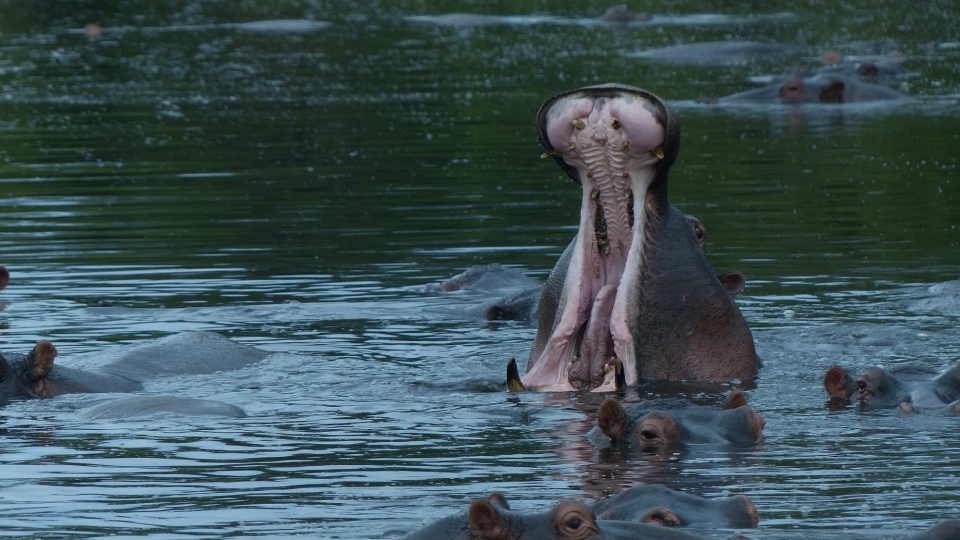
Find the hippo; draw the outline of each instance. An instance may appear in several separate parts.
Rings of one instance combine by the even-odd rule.
[[[27,354],[0,354],[0,404],[12,398],[46,398],[72,393],[134,392],[141,390],[145,381],[161,376],[205,374],[241,368],[262,360],[268,353],[233,341],[217,334],[208,332],[189,332],[169,336],[139,344],[121,346],[78,362],[76,369],[53,364],[58,352],[50,341],[42,340]]]
[[[875,409],[896,407],[906,412],[914,412],[919,409],[943,409],[960,412],[960,364],[939,374],[926,366],[908,364],[886,370],[876,366],[866,369],[856,381],[840,366],[832,366],[824,375],[824,387],[832,402],[847,403],[853,395],[863,408]]]
[[[631,504],[644,498],[628,490],[620,495],[598,503],[592,508],[581,501],[573,500],[563,501],[549,511],[535,514],[521,514],[511,511],[505,498],[499,493],[493,493],[489,497],[473,501],[468,511],[441,519],[403,538],[407,540],[506,540],[516,538],[554,540],[566,539],[577,540],[597,539],[624,540],[690,540],[707,538],[675,527],[676,515],[672,509],[678,492],[661,487],[650,495],[664,495],[657,506],[642,514],[638,513],[649,506],[649,501],[643,501],[637,511],[618,508],[622,504]],[[683,513],[697,520],[700,516],[694,509],[699,503],[711,508],[711,500],[689,495],[693,505],[681,504]],[[741,505],[739,509],[721,510],[735,513],[741,510],[747,513],[754,508],[748,499],[743,501],[731,496],[735,501],[732,506]],[[604,512],[608,515],[624,515],[625,519],[602,519],[597,512]],[[712,510],[707,515],[716,515]],[[716,506],[727,506],[725,502]],[[661,525],[664,516],[667,521]],[[651,486],[638,486],[645,489]]]
[[[761,415],[751,410],[742,391],[736,390],[729,396],[724,408],[697,405],[681,399],[660,399],[624,406],[615,398],[607,398],[598,409],[597,426],[587,435],[594,441],[601,444],[606,442],[617,443],[638,444],[645,448],[665,447],[680,444],[706,444],[713,443],[756,444],[764,441],[763,429],[765,422]]]
[[[960,519],[950,519],[939,522],[923,532],[917,535],[909,537],[905,540],[957,540],[960,536]]]
[[[698,98],[697,102],[708,104],[727,104],[748,103],[771,104],[848,103],[904,100],[909,98],[905,95],[888,87],[863,82],[858,78],[827,71],[808,76],[792,77],[782,81],[776,81],[764,87],[746,91],[719,98]]]
[[[818,74],[836,75],[858,79],[867,83],[878,83],[887,84],[897,82],[914,74],[895,62],[880,60],[865,60],[867,61],[842,63],[833,66],[822,68],[809,73],[813,75]],[[801,71],[797,71],[801,77],[805,74]]]
[[[78,414],[83,420],[114,420],[139,418],[151,416],[158,414],[186,416],[206,416],[230,418],[241,418],[246,416],[245,412],[240,407],[219,401],[179,397],[164,395],[151,395],[147,396],[136,396],[104,402],[81,410]]]
[[[757,528],[759,518],[756,508],[750,499],[744,495],[710,498],[703,497],[674,490],[659,484],[650,484],[632,487],[620,493],[596,502],[590,507],[598,520],[612,520],[635,521],[671,527],[686,527]]]
[[[0,290],[3,290],[9,282],[9,271],[4,267],[0,265]],[[5,305],[0,301],[0,310],[5,309]]]
[[[795,47],[773,43],[746,41],[717,41],[693,43],[654,49],[650,49],[626,55],[635,58],[643,58],[673,63],[696,64],[716,64],[745,63],[749,61],[766,60],[776,60],[800,51]]]
[[[730,293],[710,267],[687,218],[667,199],[667,177],[679,151],[680,122],[671,108],[657,96],[640,88],[610,83],[562,93],[545,102],[537,117],[538,133],[546,157],[553,158],[583,190],[579,231],[551,272],[538,303],[537,331],[524,376],[508,386],[514,390],[566,391],[580,389],[607,391],[646,380],[726,381],[752,379],[761,366],[749,327]],[[615,366],[622,365],[622,378]]]
[[[638,13],[631,10],[624,4],[611,6],[600,17],[600,21],[611,23],[628,23],[650,21],[653,17],[648,13]]]

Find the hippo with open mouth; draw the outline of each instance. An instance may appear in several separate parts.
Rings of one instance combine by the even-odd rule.
[[[607,391],[643,380],[729,381],[751,379],[757,374],[760,363],[750,331],[730,292],[711,269],[686,216],[670,204],[667,195],[668,173],[678,154],[680,129],[676,114],[660,97],[639,88],[614,83],[565,92],[552,98],[540,109],[537,120],[540,143],[583,191],[579,231],[550,274],[538,305],[538,329],[524,377],[519,378],[515,365],[508,366],[508,386],[512,390],[566,391],[580,389]]]

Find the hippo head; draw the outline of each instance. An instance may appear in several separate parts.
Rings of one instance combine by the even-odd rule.
[[[0,356],[0,402],[15,397],[48,397],[52,395],[47,383],[47,376],[52,370],[57,351],[51,342],[47,340],[41,340],[28,355],[18,355]]]
[[[726,287],[711,270],[703,252],[707,232],[698,220],[688,218],[671,205],[667,197],[667,176],[679,153],[680,122],[671,108],[658,97],[637,87],[609,84],[565,92],[545,102],[537,117],[540,141],[546,152],[583,189],[578,233],[549,277],[538,307],[538,329],[521,387],[546,391],[585,389],[604,391],[617,389],[616,363],[622,363],[625,384],[635,384],[641,379],[719,381],[754,378],[760,366],[750,331]],[[730,275],[733,290],[742,274]]]
[[[745,396],[740,390],[736,390],[728,397],[724,409],[715,409],[711,407],[694,407],[700,411],[692,413],[703,419],[705,413],[709,419],[706,425],[701,421],[688,428],[684,418],[690,418],[691,409],[667,410],[657,410],[648,412],[638,419],[634,408],[632,417],[616,398],[607,398],[598,409],[597,426],[612,441],[633,442],[646,449],[661,448],[688,442],[694,439],[701,440],[712,438],[739,443],[759,443],[764,441],[763,429],[766,423],[761,415],[755,412],[747,405]],[[704,431],[711,431],[712,435],[707,435]]]
[[[585,540],[589,538],[602,538],[595,516],[587,506],[578,501],[564,501],[545,514],[522,516],[510,512],[504,507],[489,499],[479,499],[472,503],[468,512],[468,520],[470,531],[477,537],[489,540],[513,540],[521,536],[554,540]]]
[[[870,367],[856,380],[857,390],[856,398],[863,406],[875,408],[888,407],[895,407],[902,403],[909,401],[909,396],[897,379],[881,368],[877,367]]]

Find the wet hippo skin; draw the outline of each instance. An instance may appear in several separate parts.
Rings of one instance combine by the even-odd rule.
[[[543,286],[516,270],[495,263],[474,266],[442,282],[429,284],[424,287],[424,292],[442,292],[469,291],[484,294],[496,294],[503,295],[467,309],[468,317],[490,320],[513,320],[526,322],[536,320],[538,303],[543,291]],[[739,271],[716,274],[724,288],[732,295],[740,294],[745,286],[745,276]],[[701,249],[705,249],[707,238],[707,229],[700,220],[690,215],[684,215],[690,225],[692,234]]]
[[[939,374],[929,367],[909,364],[885,370],[879,367],[868,367],[856,380],[841,366],[833,366],[824,375],[824,387],[830,399],[844,404],[852,399],[858,402],[865,408],[889,408],[898,407],[906,412],[912,412],[919,409],[944,409],[956,411],[960,409],[960,364]]]
[[[724,408],[697,405],[681,399],[660,399],[622,406],[616,398],[607,398],[598,409],[597,426],[587,436],[596,443],[603,444],[607,442],[615,444],[624,443],[646,448],[671,446],[685,444],[755,444],[764,441],[763,430],[765,421],[747,405],[745,396],[738,390],[731,394]]]
[[[729,103],[784,104],[835,103],[852,103],[905,100],[907,96],[890,88],[862,81],[858,78],[836,73],[825,72],[807,76],[798,76],[776,81],[764,87],[746,91],[715,99],[699,98],[700,103]]]
[[[159,414],[195,416],[211,416],[233,418],[240,418],[245,416],[244,411],[239,407],[219,401],[159,395],[137,396],[115,400],[91,406],[80,411],[79,416],[85,420],[109,420],[128,419],[155,415]]]
[[[589,505],[573,500],[563,501],[548,512],[531,514],[522,514],[511,511],[504,496],[495,492],[485,499],[474,500],[467,511],[444,518],[404,537],[405,540],[503,540],[519,538],[530,539],[547,539],[678,540],[707,538],[695,533],[676,528],[691,524],[723,527],[756,525],[756,510],[746,496],[711,499],[681,493],[659,485],[633,487],[617,495]]]
[[[46,340],[40,342],[27,355],[9,354],[0,356],[0,403],[14,397],[37,397],[44,398],[71,393],[130,392],[141,390],[145,381],[158,377],[177,375],[209,374],[241,368],[259,361],[267,356],[266,352],[240,344],[217,334],[206,332],[192,332],[172,335],[159,339],[131,345],[118,346],[103,352],[76,359],[73,363],[75,367],[66,367],[53,364],[58,352],[52,343]]]
[[[936,524],[929,529],[917,535],[909,537],[905,540],[956,540],[960,539],[960,520],[956,519],[949,519]]]
[[[577,236],[566,249],[548,279],[538,305],[538,328],[523,378],[512,382],[510,387],[550,391],[582,389],[605,391],[647,380],[731,381],[754,378],[760,368],[751,333],[731,294],[710,267],[686,216],[668,202],[666,177],[679,152],[680,127],[677,116],[660,98],[639,88],[610,84],[566,92],[547,101],[538,114],[539,138],[546,151],[582,189],[581,219]]]
[[[646,58],[665,62],[699,64],[713,64],[734,63],[766,59],[778,59],[799,51],[796,47],[773,43],[746,41],[715,41],[684,44],[662,48],[650,49],[628,55],[637,58]]]

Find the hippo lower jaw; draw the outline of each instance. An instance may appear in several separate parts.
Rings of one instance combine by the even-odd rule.
[[[617,364],[622,364],[626,384],[638,383],[634,342],[630,329],[630,318],[636,316],[631,300],[639,283],[645,243],[644,232],[648,222],[647,193],[657,176],[656,167],[663,157],[665,127],[652,112],[658,106],[638,95],[603,92],[596,95],[584,90],[564,97],[552,103],[546,113],[546,135],[553,149],[544,155],[561,158],[575,173],[583,188],[580,223],[559,301],[558,315],[545,347],[522,379],[524,387],[544,391],[570,391],[588,384],[594,392],[617,390]]]

